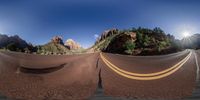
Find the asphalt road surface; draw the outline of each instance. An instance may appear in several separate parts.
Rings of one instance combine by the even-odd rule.
[[[199,91],[195,88],[198,84],[198,66],[196,66],[200,64],[200,51],[188,50],[172,54],[159,56],[129,56],[114,54],[105,53],[85,54],[81,55],[61,56],[44,56],[25,54],[9,52],[4,52],[0,53],[0,93],[12,99],[23,99],[42,100],[46,99],[51,100],[51,99],[78,100],[83,100],[87,99],[94,100],[125,100],[130,99],[134,100],[139,99],[165,99],[169,100],[174,99],[184,99],[193,96],[194,90]]]
[[[140,73],[139,76],[135,75],[129,75],[125,74],[126,76],[121,75],[120,71],[118,72],[113,69],[107,66],[112,66],[104,63],[106,62],[102,60],[101,59],[99,63],[101,67],[101,74],[103,83],[104,93],[107,95],[112,96],[116,96],[114,97],[120,96],[138,99],[136,98],[161,99],[163,98],[168,99],[176,99],[183,98],[187,97],[191,95],[195,87],[196,83],[196,69],[197,69],[194,55],[195,55],[194,51],[184,51],[179,53],[162,56],[136,57],[129,57],[120,55],[110,54],[102,54],[108,61],[115,65],[119,68],[123,70],[136,73]],[[170,68],[175,67],[176,63],[183,61],[183,64],[179,64],[181,65],[176,67],[178,67],[174,72],[173,68],[171,73],[171,71],[164,73],[160,75],[150,76],[145,76],[146,74],[151,73],[160,72],[166,69]]]
[[[96,65],[97,59],[100,54],[93,54],[66,56],[45,56],[33,55],[18,53],[4,52],[0,54],[0,90],[0,94],[4,95],[11,99],[34,100],[72,100],[82,100],[90,98],[94,93],[97,87],[98,81],[98,75]],[[52,72],[52,69],[44,69],[47,68],[57,66],[61,67]],[[27,69],[23,69],[19,69],[22,67],[26,67]],[[36,72],[40,70],[40,73]]]

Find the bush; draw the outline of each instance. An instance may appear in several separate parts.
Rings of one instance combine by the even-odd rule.
[[[143,34],[139,32],[137,32],[136,35],[138,46],[141,47],[143,46]]]
[[[146,35],[145,35],[143,43],[145,43],[142,45],[147,46],[150,44],[150,37]]]
[[[159,52],[167,46],[167,42],[163,41],[162,41],[160,42],[159,43],[158,50]]]
[[[131,40],[127,41],[124,45],[125,51],[125,53],[129,54],[133,54],[132,53],[135,47],[135,43],[132,41]]]
[[[11,51],[17,51],[17,45],[15,43],[11,43],[7,45],[6,48],[7,49]]]

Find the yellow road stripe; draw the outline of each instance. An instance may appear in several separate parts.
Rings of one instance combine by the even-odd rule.
[[[190,55],[188,53],[188,56],[187,56],[182,60],[175,65],[165,70],[158,72],[146,74],[142,74],[130,72],[123,70],[116,66],[110,62],[101,54],[101,58],[104,59],[105,63],[106,62],[113,67],[118,70],[126,74],[132,75],[135,76],[139,76],[143,77],[150,76],[154,76],[162,74],[174,69],[181,63]]]
[[[139,80],[154,80],[166,77],[172,74],[178,70],[178,69],[182,67],[183,63],[184,65],[186,61],[187,63],[187,61],[191,56],[192,53],[190,51],[190,55],[189,53],[188,55],[185,59],[184,57],[184,60],[175,65],[177,67],[175,69],[171,70],[171,71],[161,75],[155,76],[151,76],[145,77],[135,76],[127,75],[127,74],[120,71],[112,67],[112,65],[111,65],[105,61],[105,57],[104,59],[102,55],[101,56],[106,65],[115,72],[122,76],[123,76],[130,79]]]

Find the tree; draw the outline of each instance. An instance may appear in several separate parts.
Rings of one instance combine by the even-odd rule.
[[[7,45],[6,48],[7,49],[11,51],[17,51],[17,47],[16,43],[11,43]]]
[[[143,34],[139,32],[136,33],[137,43],[138,48],[139,47],[143,47]]]
[[[156,27],[152,30],[156,33],[164,34],[164,32],[161,28],[157,27]]]
[[[150,37],[146,35],[145,36],[143,40],[145,41],[143,41],[144,45],[144,46],[148,46],[150,42]]]
[[[132,53],[135,47],[135,43],[133,41],[129,40],[130,41],[126,41],[126,43],[124,45],[125,49],[125,53],[129,54],[133,54]]]
[[[159,42],[158,46],[158,50],[159,52],[167,46],[167,43],[164,41],[160,41],[162,42]]]

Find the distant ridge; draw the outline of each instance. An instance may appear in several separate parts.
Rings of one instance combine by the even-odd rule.
[[[23,49],[28,48],[33,45],[27,43],[26,41],[22,39],[17,35],[12,36],[8,36],[4,34],[5,35],[1,34],[0,35],[0,48],[3,49],[7,49],[13,51],[17,51],[24,52],[25,50]]]

